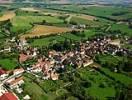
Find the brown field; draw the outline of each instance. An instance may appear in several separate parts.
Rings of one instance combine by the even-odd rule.
[[[77,17],[83,19],[92,21],[97,19],[96,18],[96,17],[88,15],[82,14],[66,14],[70,16],[68,17],[67,20],[69,23],[72,17]]]
[[[28,33],[21,36],[20,35],[21,39],[23,39],[29,37],[30,38],[35,37],[38,36],[36,37],[47,35],[54,34],[58,34],[72,31],[72,29],[70,28],[62,27],[50,26],[42,25],[38,25],[34,27],[31,31],[31,32]]]
[[[40,10],[33,8],[20,8],[20,10],[33,12],[39,12]]]
[[[95,20],[96,18],[96,17],[88,15],[80,14],[82,15],[78,15],[75,17],[77,17],[88,20]]]
[[[11,19],[15,16],[15,13],[13,12],[6,12],[1,18],[0,16],[0,21],[5,21]]]

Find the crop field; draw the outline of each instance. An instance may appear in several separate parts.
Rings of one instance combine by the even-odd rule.
[[[85,80],[90,80],[90,81],[92,84],[92,86],[86,89],[87,93],[91,93],[89,94],[96,98],[100,100],[104,100],[108,97],[114,97],[116,92],[116,91],[113,85],[112,86],[113,81],[108,78],[100,73],[96,71],[91,72],[90,70],[83,69],[79,69],[79,73],[81,78]],[[101,87],[100,84],[105,84],[104,87]],[[89,69],[88,67],[87,69]]]
[[[4,15],[0,17],[0,21],[5,21],[13,18],[14,16],[15,18],[15,13],[13,12],[5,12],[7,13],[3,14]]]
[[[85,89],[86,94],[89,94],[95,98],[103,100],[107,99],[109,97],[115,97],[116,93],[116,89],[113,84],[114,82],[107,77],[96,71],[90,71],[90,68],[86,67],[88,68],[76,70],[76,73],[78,73],[79,76],[77,78],[76,74],[74,76],[72,73],[71,77],[74,77],[74,81],[72,82],[65,81],[65,79],[69,79],[67,78],[69,77],[65,77],[64,79],[55,81],[49,80],[40,80],[39,83],[37,81],[33,81],[35,80],[35,77],[31,76],[33,75],[25,74],[25,80],[24,93],[29,93],[34,100],[37,100],[38,98],[35,97],[39,96],[39,99],[39,100],[43,100],[44,97],[45,99],[46,100],[52,100],[66,93],[70,93],[70,91],[68,91],[66,85],[71,84],[71,85],[77,80],[79,81],[84,80],[89,82],[93,84],[89,87],[87,87],[79,86],[82,87]],[[71,100],[72,96],[71,94],[68,98]],[[35,89],[33,90],[31,89],[32,85]],[[104,84],[104,87],[101,87],[102,84]],[[35,92],[38,91],[37,93]],[[28,77],[26,76],[28,75]]]
[[[83,13],[92,15],[97,16],[105,17],[113,19],[120,20],[128,19],[132,17],[132,13],[131,8],[120,7],[110,6],[95,6],[97,5],[91,6],[85,6],[85,8],[82,4],[82,6],[72,5],[64,5],[66,6],[62,6],[56,7],[58,6],[52,6],[51,8],[59,9],[60,10],[62,9],[68,11],[79,13]]]
[[[120,24],[112,24],[112,25],[110,29],[111,30],[119,30],[125,33],[128,33],[126,35],[130,36],[131,38],[132,36],[132,29],[130,29],[128,25]]]
[[[39,23],[43,22],[43,20],[47,21],[45,22],[50,24],[55,23],[63,23],[63,20],[61,20],[55,17],[47,16],[18,16],[14,17],[11,21],[13,25],[12,29],[11,27],[12,32],[18,32],[22,30],[28,30],[33,27],[32,26],[31,24],[35,23]]]
[[[53,36],[43,37],[45,38],[33,39],[33,41],[31,43],[32,46],[40,46],[38,47],[46,46],[50,45],[50,43],[58,42],[62,42],[66,40],[64,39],[69,39],[75,41],[79,41],[83,38],[81,37],[70,33],[65,33],[63,34]],[[87,30],[84,32],[85,36],[86,37],[83,37],[85,39],[90,38],[96,34],[97,33],[93,31],[95,30]]]
[[[93,20],[91,21],[96,20],[96,17],[88,15],[80,14],[81,15],[76,15],[76,17],[88,20]]]
[[[21,36],[21,38],[31,37],[29,38],[34,37],[36,37],[37,35],[37,37],[45,35],[57,34],[62,33],[68,32],[72,31],[72,29],[64,27],[48,26],[44,25],[38,25],[34,27],[31,31],[31,32],[28,33]]]
[[[73,22],[79,24],[85,24],[93,27],[97,27],[101,25],[101,26],[105,24],[103,23],[102,23],[95,21],[86,19],[79,17],[72,17],[70,21],[71,22]]]
[[[0,65],[3,69],[7,70],[11,70],[15,68],[17,65],[17,61],[13,60],[15,59],[10,59],[6,58],[8,59],[0,59]]]
[[[39,12],[40,10],[33,8],[20,8],[20,10],[33,12]]]
[[[28,73],[28,77],[24,77],[25,84],[24,87],[24,93],[29,93],[29,95],[31,95],[33,100],[43,100],[43,99],[47,100],[47,96],[42,89],[43,88],[41,88],[29,78],[29,74]],[[34,87],[34,89],[31,88]]]

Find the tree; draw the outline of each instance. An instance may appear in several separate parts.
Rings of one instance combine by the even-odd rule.
[[[44,21],[43,19],[42,24],[46,24],[47,23],[45,19]]]

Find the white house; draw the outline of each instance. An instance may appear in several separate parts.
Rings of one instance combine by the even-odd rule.
[[[9,89],[19,88],[19,86],[21,86],[24,82],[23,77],[19,77],[19,78],[9,81],[6,82],[6,84],[11,88]]]

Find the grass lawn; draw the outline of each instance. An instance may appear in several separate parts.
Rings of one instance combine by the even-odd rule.
[[[132,33],[131,35],[132,29],[129,28],[128,25],[120,24],[112,24],[110,31],[111,30],[121,30],[119,31],[127,33],[127,35],[132,37]]]
[[[73,5],[66,5],[64,6],[58,6],[60,7],[56,6],[52,6],[51,8],[60,9],[60,10],[62,9],[68,11],[72,11],[78,13],[83,13],[92,15],[97,16],[106,17],[119,20],[120,19],[125,19],[130,18],[132,17],[132,13],[131,15],[132,11],[131,8],[123,7],[109,6],[85,6],[81,5],[83,6],[79,5],[81,6]],[[125,12],[125,13],[119,16],[114,16],[111,14],[115,13],[119,13],[120,12]]]
[[[99,61],[101,65],[103,65],[110,62],[115,65],[117,65],[121,62],[123,58],[118,56],[114,56],[105,54],[103,55],[97,55],[98,59],[98,61]]]
[[[82,18],[76,17],[72,17],[70,21],[78,24],[84,24],[88,25],[92,27],[97,27],[101,25],[104,25],[104,23],[96,22],[98,21],[87,20]]]
[[[40,80],[38,84],[33,81],[33,80],[37,80],[36,79],[33,75],[25,73],[24,75],[25,75],[24,79],[25,83],[24,88],[24,94],[29,94],[31,96],[32,100],[54,100],[57,96],[64,95],[62,94],[66,92],[66,91],[65,89],[61,89],[62,90],[65,90],[61,92],[63,93],[60,93],[60,88],[61,87],[64,85],[63,81],[59,80],[58,81],[46,80]]]
[[[65,33],[60,35],[50,36],[38,39],[33,39],[33,42],[31,42],[32,47],[33,46],[39,46],[39,47],[43,46],[47,46],[51,43],[60,42],[65,40],[66,39],[70,39],[76,41],[80,41],[81,39],[85,39],[86,37],[86,39],[94,36],[96,33],[94,30],[86,30],[84,31],[85,37],[81,37],[70,33]]]
[[[58,41],[64,41],[64,38],[61,37],[57,35],[55,36],[51,36],[43,38],[38,39],[34,39],[33,43],[32,41],[31,44],[33,46],[41,46],[39,47],[44,46],[48,46],[50,43]]]
[[[29,94],[31,96],[32,100],[48,100],[48,97],[47,96],[41,88],[35,83],[30,79],[26,77],[24,79],[25,83],[24,88],[24,92],[25,94]]]
[[[112,77],[117,81],[120,81],[121,83],[126,85],[126,86],[132,83],[132,78],[127,76],[120,73],[117,73],[113,72],[106,68],[102,67],[101,70],[105,72],[107,74]]]
[[[60,80],[56,81],[49,80],[45,80],[45,81],[40,82],[40,86],[42,86],[42,87],[45,91],[50,92],[55,91],[61,87],[61,85],[65,84],[63,83],[64,82]]]
[[[5,69],[6,70],[10,70],[14,69],[17,65],[17,61],[16,61],[13,59],[0,59],[0,63],[1,67]]]
[[[11,21],[13,25],[12,29],[11,27],[12,32],[18,32],[22,30],[27,30],[31,28],[32,28],[31,22],[32,23],[38,22],[38,23],[43,21],[44,20],[48,23],[63,23],[63,20],[58,19],[57,17],[45,16],[17,16],[15,17],[11,20]]]
[[[4,35],[0,33],[0,38],[4,38],[5,36]]]
[[[132,50],[132,45],[130,44],[126,44],[122,45],[122,47]]]
[[[92,84],[92,86],[86,89],[87,93],[96,98],[100,100],[106,100],[108,96],[109,97],[114,97],[116,93],[116,91],[114,87],[113,81],[112,81],[100,73],[95,71],[96,72],[92,72],[85,69],[79,69],[79,73],[83,79],[90,81]],[[100,84],[104,84],[104,87],[100,87]]]

